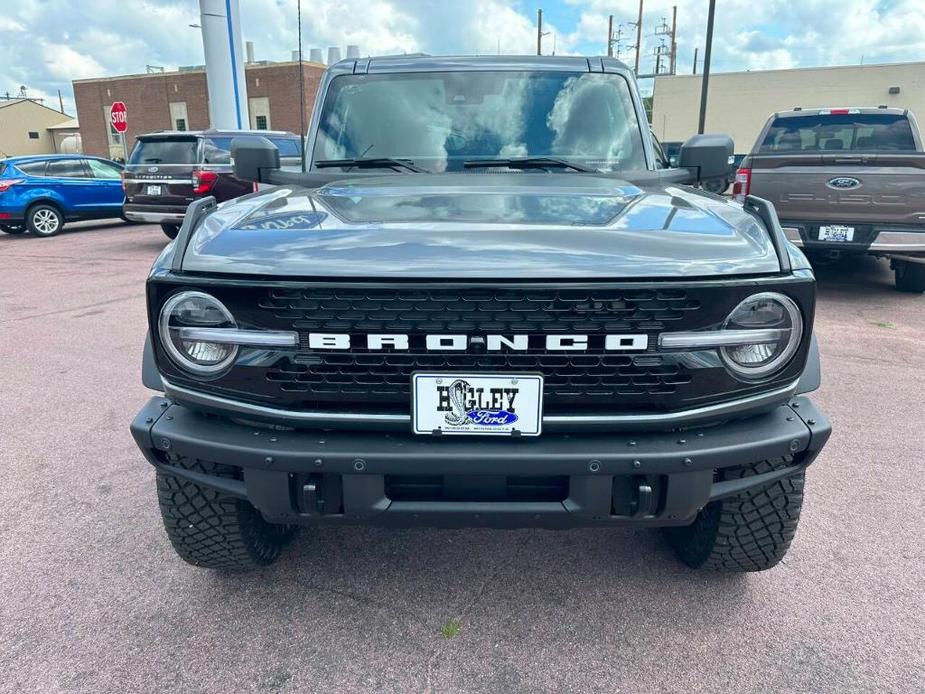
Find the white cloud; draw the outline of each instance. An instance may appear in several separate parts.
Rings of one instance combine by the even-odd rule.
[[[49,74],[62,80],[90,78],[106,74],[106,68],[91,56],[80,53],[66,45],[51,43],[41,38],[38,42],[38,47]]]
[[[501,52],[527,54],[535,53],[535,8],[541,5],[546,12],[544,51],[552,51],[554,35],[558,54],[604,54],[608,13],[615,13],[615,23],[635,21],[637,3],[604,0],[303,0],[303,47],[359,45],[364,55],[423,51],[439,55]],[[33,93],[55,94],[57,88],[70,96],[71,80],[85,77],[143,72],[147,63],[171,68],[204,62],[199,32],[187,25],[200,22],[196,0],[20,0],[6,1],[0,19],[0,93],[27,85]],[[842,64],[881,62],[921,59],[925,54],[925,17],[920,0],[723,0],[718,4],[712,66],[717,71]],[[296,45],[295,0],[240,0],[244,38],[255,42],[257,59],[286,60]],[[663,16],[670,21],[672,5],[678,5],[678,71],[690,72],[695,47],[703,47],[707,0],[646,0],[642,72],[651,71],[654,65],[652,32]],[[634,31],[629,28],[627,45],[635,41]],[[634,55],[626,52],[623,58],[632,64]]]

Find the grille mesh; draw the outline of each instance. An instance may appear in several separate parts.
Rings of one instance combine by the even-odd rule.
[[[689,298],[684,290],[593,291],[589,290],[405,290],[312,289],[306,290],[274,289],[260,304],[260,308],[271,311],[275,317],[290,320],[297,330],[334,330],[362,332],[376,330],[435,332],[479,331],[484,332],[589,333],[631,329],[659,330],[699,308],[699,302]]]
[[[692,372],[669,357],[652,354],[616,354],[612,352],[549,352],[537,348],[515,353],[448,352],[444,353],[367,351],[364,346],[346,351],[308,351],[307,332],[337,332],[361,336],[371,332],[418,334],[526,334],[540,337],[551,334],[601,334],[627,332],[656,334],[678,323],[686,323],[700,307],[700,301],[681,289],[648,290],[524,289],[433,289],[273,288],[259,302],[259,309],[272,315],[273,322],[300,331],[303,349],[299,354],[266,371],[265,380],[285,393],[312,401],[368,401],[408,403],[411,374],[420,370],[543,373],[546,407],[587,398],[600,401],[620,396],[666,396],[692,381]]]

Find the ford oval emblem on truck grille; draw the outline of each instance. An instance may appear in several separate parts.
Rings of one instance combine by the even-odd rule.
[[[860,186],[862,184],[858,179],[850,177],[837,177],[829,180],[827,184],[829,187],[842,190],[855,188]]]

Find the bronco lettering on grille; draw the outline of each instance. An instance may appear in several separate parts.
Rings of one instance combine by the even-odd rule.
[[[463,334],[445,334],[410,336],[406,334],[373,334],[357,336],[341,333],[308,333],[308,344],[311,349],[334,350],[344,350],[362,348],[372,351],[388,349],[393,350],[408,350],[416,347],[430,351],[465,351],[471,348],[490,352],[505,351],[527,351],[531,349],[544,349],[548,351],[585,351],[591,349],[602,349],[606,351],[645,351],[648,346],[648,334],[613,334],[599,335],[577,334],[535,335],[507,335],[491,334],[480,336],[471,336]]]

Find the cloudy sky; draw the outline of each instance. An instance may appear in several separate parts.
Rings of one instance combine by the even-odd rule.
[[[536,10],[542,7],[545,18],[544,52],[599,55],[606,50],[607,15],[615,14],[615,26],[636,20],[637,0],[303,0],[303,48],[358,44],[365,55],[422,51],[434,54],[502,53],[534,53]],[[198,22],[198,0],[0,0],[0,95],[27,86],[30,95],[50,97],[56,106],[58,88],[63,92],[66,110],[73,111],[71,79],[144,72],[146,64],[173,67],[204,62],[199,31],[187,25]],[[925,60],[925,1],[911,0],[718,0],[713,69],[719,71]],[[244,39],[255,42],[257,59],[285,60],[296,45],[296,0],[240,0]],[[678,6],[678,70],[690,73],[695,46],[701,46],[705,29],[707,0],[646,0],[641,72],[652,72],[658,39],[652,35],[664,16],[670,22],[672,4]],[[635,58],[628,39],[621,56],[630,63]],[[633,27],[625,27],[632,40]]]

